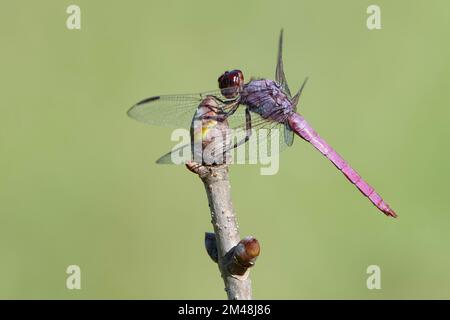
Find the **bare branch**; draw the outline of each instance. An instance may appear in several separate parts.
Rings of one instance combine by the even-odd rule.
[[[249,275],[249,268],[254,265],[254,261],[259,254],[260,250],[259,244],[257,240],[251,237],[240,240],[238,225],[231,199],[231,187],[229,182],[228,165],[206,166],[200,165],[194,162],[189,162],[186,166],[191,171],[199,175],[204,184],[208,199],[211,215],[211,219],[214,229],[214,237],[211,233],[206,233],[205,238],[205,244],[208,253],[211,258],[218,263],[219,269],[225,284],[225,289],[230,300],[247,300],[252,299],[252,294],[251,281]]]

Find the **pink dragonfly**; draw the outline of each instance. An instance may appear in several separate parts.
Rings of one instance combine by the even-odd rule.
[[[275,77],[275,81],[266,79],[252,79],[245,84],[243,74],[240,70],[228,71],[221,75],[218,80],[220,90],[198,94],[154,96],[143,100],[134,105],[128,112],[129,116],[139,121],[156,125],[186,126],[193,121],[192,116],[198,106],[194,119],[199,117],[198,112],[205,109],[202,101],[213,98],[215,102],[213,112],[203,112],[200,117],[204,121],[227,122],[235,118],[239,119],[233,128],[245,128],[246,136],[244,140],[234,146],[249,140],[253,130],[263,128],[275,131],[282,129],[283,134],[281,140],[282,146],[292,146],[295,134],[312,145],[335,165],[361,192],[365,196],[382,212],[388,216],[397,217],[397,215],[373,188],[325,141],[297,111],[297,106],[301,94],[307,81],[307,77],[298,92],[292,96],[284,74],[282,57],[283,31],[281,31],[278,48],[278,56]],[[170,152],[156,161],[160,163],[170,163]],[[245,110],[238,115],[238,109]]]

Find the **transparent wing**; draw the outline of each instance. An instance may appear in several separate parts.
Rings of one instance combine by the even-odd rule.
[[[232,150],[232,163],[246,163],[255,164],[265,155],[274,153],[278,153],[286,149],[287,145],[284,135],[286,126],[285,123],[280,123],[267,120],[255,113],[251,113],[251,133],[247,141],[238,146]],[[241,141],[249,134],[246,129],[245,108],[241,107],[234,115],[228,118],[228,121],[232,130],[231,133],[232,144],[231,142],[231,148]]]
[[[287,146],[292,146],[294,138],[294,133],[289,126],[289,125],[286,124],[284,127],[283,134],[284,132],[284,142],[285,142]]]
[[[306,77],[302,85],[299,90],[291,100],[293,108],[294,111],[297,112],[298,104],[300,97],[305,86],[308,80],[308,77]]]
[[[256,114],[252,113],[252,130],[253,132],[248,144],[250,147],[254,147],[258,150],[269,148],[275,152],[280,152],[286,149],[287,145],[284,135],[286,125],[284,123],[280,123],[267,120]]]
[[[248,133],[245,115],[245,108],[241,106],[235,113],[227,119],[231,130],[230,132],[229,141],[225,141],[218,140],[217,143],[213,143],[208,146],[209,152],[217,155],[231,152],[231,163],[245,163],[256,164],[261,158],[268,154],[277,153],[283,151],[290,144],[287,144],[284,133],[286,129],[286,124],[269,121],[252,112],[251,115],[251,135],[249,131]],[[180,164],[192,159],[192,151],[190,143],[170,151],[161,157],[155,162],[158,164]],[[243,142],[248,134],[250,134],[249,139],[235,148],[236,143]]]
[[[192,159],[191,149],[191,145],[190,144],[186,144],[171,151],[160,157],[156,162],[158,164],[179,164],[187,162],[187,161]],[[180,159],[180,162],[176,161]]]
[[[194,94],[166,95],[156,96],[147,98],[137,103],[128,110],[127,114],[132,118],[141,122],[153,125],[173,127],[182,127],[189,128],[196,109],[200,102],[208,96],[213,96],[219,99],[218,101],[224,101],[225,99],[221,94],[220,90]],[[226,104],[222,106],[226,109]]]
[[[287,82],[284,71],[282,55],[283,37],[283,28],[280,33],[278,49],[277,66],[276,65],[275,79],[282,87],[285,93],[287,93],[288,97],[291,98],[291,93],[289,88]]]

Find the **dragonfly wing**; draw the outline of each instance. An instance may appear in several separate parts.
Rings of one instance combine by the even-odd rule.
[[[283,30],[281,30],[279,39],[278,50],[277,66],[276,67],[275,80],[281,85],[283,89],[290,99],[291,93],[288,86],[284,72],[282,55],[283,37]]]
[[[239,163],[244,160],[247,163],[257,163],[258,159],[267,154],[277,153],[282,151],[289,145],[286,140],[285,133],[288,129],[284,123],[280,123],[269,121],[261,117],[257,114],[251,113],[252,118],[251,123],[251,134],[247,142],[239,145],[237,148],[232,148],[235,144],[244,139],[248,132],[246,131],[245,108],[239,108],[234,115],[227,119],[231,127],[230,135],[222,139],[218,139],[208,144],[207,151],[203,156],[208,156],[213,155],[214,160],[216,156],[219,161],[229,161],[226,159],[231,159],[233,163]],[[189,143],[180,147],[174,149],[162,156],[155,162],[158,164],[181,164],[192,159],[192,147]]]
[[[209,92],[194,94],[168,95],[155,96],[145,99],[137,103],[128,110],[127,114],[132,118],[141,122],[153,125],[173,127],[180,127],[189,128],[195,112],[200,102],[208,96],[218,97],[219,99],[223,99],[223,98],[218,90]]]
[[[289,146],[286,141],[284,133],[285,132],[286,124],[272,121],[263,118],[258,115],[256,116],[252,112],[252,128],[257,135],[256,139],[252,143],[258,146],[258,149],[265,148],[271,148],[276,152],[280,152],[284,150]]]
[[[201,162],[207,164],[222,164],[228,161],[227,156],[228,152],[232,149],[230,142],[226,136],[221,136],[207,144],[207,149],[202,149],[201,145],[199,151],[202,153],[196,153],[198,158],[192,156],[192,145],[188,144],[184,145],[173,150],[160,157],[156,162],[158,164],[177,164],[175,165],[183,164],[190,160]]]
[[[291,100],[291,101],[293,108],[294,111],[297,112],[298,105],[299,99],[306,84],[308,80],[308,77],[306,77],[302,85],[299,90]]]
[[[290,127],[286,124],[283,131],[284,133],[284,142],[285,142],[287,146],[292,146],[294,139],[294,133]]]
[[[284,134],[285,124],[271,121],[263,118],[257,114],[252,112],[251,115],[251,134],[247,142],[240,145],[231,151],[235,154],[232,155],[233,163],[239,163],[245,160],[245,163],[257,163],[258,159],[260,159],[261,155],[269,154],[278,153],[284,150],[288,145],[285,140]],[[230,123],[230,128],[232,128],[231,147],[246,137],[246,123],[244,113],[241,111],[227,119]],[[241,120],[236,120],[236,116]]]
[[[172,150],[159,158],[156,162],[158,164],[180,164],[184,163],[192,158],[191,151],[191,144],[187,144]]]

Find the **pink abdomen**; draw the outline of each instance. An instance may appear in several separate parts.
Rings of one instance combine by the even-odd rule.
[[[366,182],[362,178],[342,157],[327,144],[307,122],[303,117],[295,113],[293,113],[288,120],[290,126],[295,133],[305,140],[309,142],[332,162],[361,192],[364,195],[381,211],[388,216],[397,217],[396,213],[390,208],[388,204],[384,202],[380,195]]]

